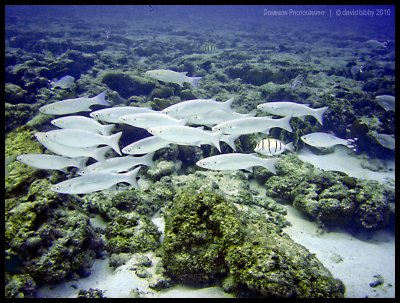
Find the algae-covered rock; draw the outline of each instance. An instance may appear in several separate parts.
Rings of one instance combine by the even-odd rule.
[[[5,298],[33,298],[36,290],[36,283],[29,274],[19,274],[11,275],[6,272],[5,279]]]
[[[134,95],[140,96],[141,95],[147,95],[151,93],[155,86],[155,84],[144,78],[124,72],[114,71],[108,71],[102,75],[102,83],[106,84],[109,88],[118,92],[123,98],[128,98]]]
[[[247,241],[241,246],[227,251],[226,259],[230,269],[231,277],[230,283],[237,282],[237,287],[235,288],[225,282],[225,287],[230,290],[234,289],[238,296],[251,297],[284,297],[313,298],[318,297],[322,298],[343,297],[344,293],[344,286],[342,282],[333,278],[329,271],[319,262],[317,258],[301,245],[295,243],[286,235],[282,236],[272,224],[258,222],[257,227],[253,228],[252,241]]]
[[[27,100],[27,94],[29,93],[18,85],[10,83],[6,83],[5,86],[5,98],[6,102],[13,104],[24,103],[28,103]]]
[[[10,263],[15,262],[16,258],[20,260],[20,265],[14,265],[14,269],[9,267],[12,271],[18,270],[30,275],[38,285],[45,283],[53,283],[77,276],[87,276],[90,272],[90,268],[94,261],[94,258],[100,255],[102,247],[102,241],[94,232],[93,228],[88,223],[88,216],[70,206],[70,208],[64,206],[62,201],[57,194],[49,190],[51,184],[45,178],[32,183],[27,194],[21,197],[6,199],[6,211],[5,238],[6,258]]]
[[[129,212],[118,216],[109,223],[106,230],[106,236],[108,240],[108,250],[113,253],[141,252],[157,248],[159,245],[159,238],[160,234],[157,228],[148,217],[139,215],[135,212]]]
[[[14,158],[21,154],[35,153],[39,154],[43,153],[43,147],[34,137],[34,131],[30,128],[26,126],[22,126],[11,132],[6,136],[5,143],[5,157],[12,157]],[[5,178],[6,195],[13,194],[19,195],[25,193],[30,184],[35,180],[47,173],[36,169],[16,161],[12,161],[7,167],[10,174]]]
[[[212,192],[197,193],[189,191],[180,193],[175,196],[170,208],[166,211],[165,232],[165,236],[163,244],[163,263],[167,274],[177,281],[190,284],[207,284],[211,283],[227,274],[228,268],[225,261],[224,250],[231,246],[235,246],[243,241],[243,235],[241,229],[241,222],[238,220],[235,209],[220,196]]]
[[[265,184],[267,196],[277,199],[283,199],[286,203],[290,203],[294,206],[313,218],[322,225],[329,226],[354,227],[365,229],[378,229],[383,228],[390,223],[390,219],[393,214],[390,209],[390,205],[394,200],[394,190],[375,181],[365,181],[354,178],[350,178],[339,172],[326,172],[316,168],[299,160],[297,156],[288,154],[276,164],[277,171],[277,175],[269,178]]]

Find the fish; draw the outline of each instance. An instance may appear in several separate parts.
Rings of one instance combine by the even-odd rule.
[[[391,95],[378,95],[380,96],[376,96],[375,99],[380,106],[382,107],[387,111],[395,111],[395,97]]]
[[[152,113],[142,113],[126,115],[119,118],[120,123],[124,123],[132,126],[147,129],[153,127],[159,126],[174,125],[185,125],[187,120],[180,120],[172,117],[163,113],[157,112]]]
[[[116,157],[110,158],[102,162],[97,162],[90,165],[84,168],[77,172],[77,174],[82,175],[86,175],[96,173],[117,173],[129,170],[135,166],[140,165],[145,165],[151,167],[156,167],[152,159],[154,155],[154,151],[141,157],[126,156],[122,157]]]
[[[97,133],[101,133],[103,135],[108,136],[112,133],[110,132],[115,128],[114,124],[107,125],[103,125],[99,123],[95,120],[87,117],[81,116],[68,116],[59,118],[51,120],[51,124],[63,129],[83,129],[88,131],[92,131]]]
[[[201,47],[202,50],[207,53],[215,53],[217,50],[217,48],[215,44],[213,43],[208,42],[204,44]]]
[[[263,155],[270,156],[278,155],[281,154],[287,150],[294,152],[293,151],[293,143],[291,142],[287,144],[286,144],[279,140],[272,138],[268,138],[261,140],[256,146],[254,150],[254,151]]]
[[[303,142],[309,145],[316,147],[328,148],[337,145],[343,145],[347,147],[356,151],[356,148],[355,143],[357,139],[358,138],[349,139],[345,139],[339,138],[331,134],[327,133],[319,132],[314,132],[316,133],[311,133],[300,137]]]
[[[154,110],[147,108],[142,107],[126,106],[123,106],[119,107],[115,107],[103,109],[90,113],[90,117],[94,119],[110,123],[120,123],[122,122],[118,119],[121,117],[125,115],[140,113],[146,113],[155,112]]]
[[[234,153],[224,154],[213,156],[199,160],[195,164],[200,167],[212,170],[233,170],[244,169],[248,171],[252,172],[252,167],[257,166],[261,166],[276,174],[275,164],[279,159],[275,158],[271,159],[266,159],[258,157],[252,154]]]
[[[259,109],[263,111],[274,115],[283,116],[302,117],[307,115],[311,115],[315,117],[320,124],[323,125],[323,115],[329,107],[323,107],[316,109],[310,108],[308,104],[298,104],[298,103],[282,101],[283,102],[269,102],[257,105],[257,109]]]
[[[127,154],[133,155],[140,154],[144,154],[154,152],[160,149],[168,147],[170,144],[170,142],[155,136],[151,136],[132,143],[126,146],[122,149],[122,153]]]
[[[83,156],[87,156],[92,158],[100,162],[105,161],[105,154],[112,149],[108,146],[99,148],[93,147],[86,148],[78,147],[73,147],[61,144],[57,142],[51,140],[46,137],[44,132],[38,132],[34,134],[34,135],[37,140],[50,151],[59,155],[65,156],[67,157],[74,158]]]
[[[109,136],[105,136],[88,131],[84,130],[74,129],[61,129],[49,131],[45,133],[46,138],[59,143],[62,144],[75,147],[90,147],[100,145],[107,145],[114,149],[120,156],[121,154],[118,142],[122,134],[122,132]]]
[[[369,40],[364,43],[367,47],[369,47],[375,49],[386,49],[388,47],[389,43],[389,41],[387,40],[382,42],[375,40]]]
[[[186,76],[187,72],[178,72],[170,70],[164,70],[160,69],[158,70],[150,70],[145,72],[145,75],[153,79],[154,79],[168,83],[173,83],[177,84],[181,87],[183,87],[183,83],[188,83],[192,85],[193,87],[197,88],[199,81],[203,78],[201,77],[190,77]]]
[[[395,150],[395,140],[394,136],[385,134],[377,134],[375,138],[379,143],[381,145],[388,149]]]
[[[220,151],[220,146],[219,142],[223,132],[208,132],[201,129],[187,126],[175,125],[170,126],[165,126],[149,128],[148,130],[151,134],[169,142],[180,145],[186,145],[199,146],[202,144],[210,144],[216,147]]]
[[[40,169],[54,169],[64,171],[65,168],[70,167],[76,167],[80,169],[84,168],[89,157],[84,157],[70,158],[62,156],[45,154],[23,154],[18,156],[17,156],[16,160],[29,166]]]
[[[58,80],[52,81],[50,83],[51,90],[53,90],[58,87],[63,89],[67,89],[72,87],[74,85],[75,79],[74,77],[67,75]]]
[[[7,168],[8,164],[12,163],[11,162],[16,160],[16,156],[8,156],[10,157],[5,157],[5,177],[8,177],[9,176],[9,172]]]
[[[242,118],[249,117],[253,117],[256,115],[256,111],[253,111],[247,114],[243,114],[232,111],[231,111],[214,110],[206,114],[201,115],[197,115],[186,118],[187,122],[191,124],[199,125],[203,125],[211,127],[226,121]]]
[[[179,119],[190,117],[196,115],[204,115],[216,110],[219,110],[228,112],[232,112],[231,106],[234,100],[234,97],[224,102],[219,102],[214,99],[201,99],[189,100],[178,103],[170,106],[162,110],[161,112],[176,118],[181,118]]]
[[[125,173],[105,173],[91,174],[80,176],[67,180],[61,182],[51,186],[50,189],[51,190],[58,193],[69,194],[85,194],[108,189],[117,183],[124,182],[128,183],[136,189],[140,189],[136,179],[139,169],[140,171],[141,166],[140,166],[129,172]]]
[[[73,99],[69,99],[52,103],[41,107],[39,109],[40,112],[45,114],[52,115],[62,115],[80,112],[85,111],[91,111],[90,106],[97,104],[100,105],[108,106],[110,105],[105,99],[106,90],[96,96],[91,98],[87,97],[82,97]]]
[[[289,123],[291,117],[290,116],[279,119],[274,119],[267,117],[249,117],[231,120],[216,125],[212,127],[212,131],[216,132],[221,131],[225,134],[241,134],[239,135],[261,132],[267,132],[270,128],[278,127],[286,130],[290,132],[293,131]]]

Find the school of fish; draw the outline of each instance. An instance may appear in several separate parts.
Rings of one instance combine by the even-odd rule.
[[[95,104],[105,106],[111,105],[105,100],[106,90],[91,99],[87,96],[55,102],[44,106],[39,109],[41,113],[58,116],[72,114],[72,115],[56,118],[50,122],[59,129],[36,133],[35,138],[53,154],[27,154],[18,156],[17,160],[27,165],[40,169],[56,169],[65,172],[68,167],[75,167],[77,176],[52,186],[50,190],[65,194],[84,194],[109,189],[124,181],[139,190],[137,176],[142,165],[154,167],[153,157],[155,152],[172,144],[195,146],[206,144],[212,145],[221,153],[220,142],[226,142],[235,153],[221,154],[198,160],[196,166],[212,170],[236,170],[241,169],[252,171],[253,166],[261,166],[276,174],[275,164],[280,158],[270,158],[286,151],[293,151],[293,145],[273,138],[262,139],[253,150],[266,158],[251,154],[237,153],[234,141],[242,135],[254,133],[263,133],[268,134],[270,129],[277,127],[292,133],[292,128],[289,122],[292,117],[303,119],[307,115],[312,115],[322,126],[323,116],[328,107],[313,109],[309,105],[286,101],[262,103],[257,106],[258,111],[282,117],[276,118],[256,115],[256,110],[246,114],[237,113],[232,109],[233,97],[223,103],[213,99],[200,99],[183,101],[158,111],[147,108],[130,106],[110,107],[92,112],[91,106]],[[342,139],[326,133],[312,133],[300,137],[303,142],[312,146],[325,148],[341,144],[353,149],[356,138],[352,139]],[[166,70],[153,70],[145,73],[148,77],[168,83],[174,83],[182,86],[186,82],[197,88],[200,77],[189,77],[182,73]],[[119,142],[123,132],[112,133],[117,123],[146,129],[152,136],[136,141],[120,149]],[[79,112],[91,112],[89,117],[77,115]],[[90,157],[97,162],[85,165]],[[119,155],[114,157],[109,156],[113,151]]]

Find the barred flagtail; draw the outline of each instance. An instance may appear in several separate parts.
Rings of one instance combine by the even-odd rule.
[[[267,156],[271,156],[278,155],[282,153],[286,150],[294,151],[293,150],[293,148],[292,143],[286,144],[285,145],[282,141],[272,138],[268,138],[261,140],[257,145],[254,150],[256,152]]]
[[[202,50],[208,53],[213,53],[217,51],[217,48],[215,44],[211,43],[206,43],[202,46]]]

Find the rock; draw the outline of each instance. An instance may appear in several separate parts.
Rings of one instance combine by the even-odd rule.
[[[16,84],[6,83],[5,86],[5,101],[12,104],[24,103],[28,103],[27,100],[28,96],[28,92],[17,85]]]
[[[108,71],[102,75],[101,81],[105,84],[111,89],[116,91],[124,98],[128,98],[134,95],[140,96],[141,95],[147,95],[151,93],[155,86],[156,85],[144,78],[124,72],[112,71]]]
[[[171,279],[165,276],[161,275],[154,275],[149,281],[149,287],[153,289],[158,291],[171,287],[172,283]]]

